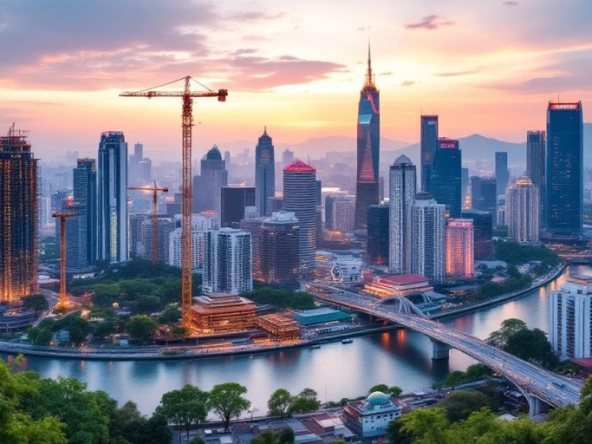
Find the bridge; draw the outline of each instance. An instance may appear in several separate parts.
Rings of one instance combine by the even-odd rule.
[[[555,374],[514,356],[486,343],[482,340],[428,318],[421,311],[405,298],[397,297],[381,300],[372,297],[346,291],[317,282],[306,285],[306,290],[322,301],[374,316],[419,332],[429,337],[434,344],[432,359],[448,359],[449,348],[454,348],[483,363],[494,371],[503,375],[518,388],[528,402],[530,415],[535,416],[543,412],[549,407],[561,407],[572,404],[579,404],[581,383]]]

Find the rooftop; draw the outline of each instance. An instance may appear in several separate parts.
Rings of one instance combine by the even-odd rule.
[[[316,169],[305,163],[297,159],[284,168],[284,171],[293,172],[314,172],[317,170]]]

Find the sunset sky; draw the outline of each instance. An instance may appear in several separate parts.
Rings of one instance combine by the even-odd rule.
[[[0,132],[5,133],[12,122],[29,133],[37,157],[41,158],[71,150],[95,157],[101,131],[123,130],[129,143],[142,142],[147,156],[165,159],[180,144],[181,100],[177,98],[142,99],[117,97],[119,92],[144,89],[190,75],[212,89],[227,88],[230,92],[226,104],[207,98],[195,101],[194,153],[199,156],[215,142],[224,150],[224,144],[244,138],[252,149],[265,124],[275,144],[296,143],[318,136],[355,136],[357,104],[365,73],[368,41],[372,49],[372,64],[381,97],[381,135],[411,143],[419,140],[419,114],[439,113],[441,135],[460,137],[475,133],[516,142],[524,141],[527,129],[544,129],[548,100],[583,101],[585,122],[592,103],[592,2],[588,0],[356,0],[165,1],[161,0],[3,0],[0,16]],[[170,88],[182,89],[181,82]]]

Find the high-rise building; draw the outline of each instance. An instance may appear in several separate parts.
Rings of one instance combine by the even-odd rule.
[[[495,223],[497,211],[497,182],[495,178],[491,177],[487,177],[471,176],[471,208],[490,212],[492,215],[492,221]]]
[[[245,218],[245,209],[248,207],[254,207],[256,200],[256,188],[252,187],[242,187],[226,186],[221,188],[221,211],[220,215],[221,227],[237,228],[241,220]]]
[[[432,167],[436,150],[438,146],[438,115],[423,115],[420,117],[421,135],[420,143],[421,157],[421,191],[427,191],[431,188],[429,183],[432,175]]]
[[[77,160],[77,167],[73,169],[73,193],[74,207],[77,217],[68,219],[66,223],[67,228],[75,223],[77,226],[78,236],[74,236],[74,233],[67,232],[68,244],[68,250],[70,254],[67,258],[68,267],[74,269],[84,269],[95,263],[97,256],[98,243],[97,228],[97,175],[95,159],[83,158]]]
[[[192,231],[191,235],[192,243],[192,270],[194,271],[203,268],[204,255],[205,235],[206,231],[219,228],[219,220],[216,214],[205,214],[193,214],[191,227]],[[182,252],[181,244],[182,228],[177,228],[169,234],[169,251],[168,264],[176,267],[181,268]]]
[[[0,302],[7,303],[18,301],[24,296],[38,293],[38,253],[37,249],[38,235],[38,202],[37,198],[38,176],[38,164],[31,150],[31,146],[23,132],[15,129],[13,124],[7,135],[0,137]]]
[[[127,176],[127,145],[122,131],[108,131],[101,134],[98,157],[98,211],[97,215],[98,223],[98,259],[111,263],[124,262],[128,260],[128,222],[127,189],[128,185]]]
[[[446,210],[445,205],[437,203],[429,193],[421,192],[416,195],[412,210],[413,211],[412,240],[412,254],[411,273],[420,275],[426,277],[432,282],[442,282],[445,278],[445,232]]]
[[[255,173],[256,205],[259,216],[270,216],[271,210],[268,206],[268,197],[275,197],[275,163],[274,148],[271,137],[267,133],[265,127],[263,135],[259,139],[256,147],[255,162]]]
[[[474,260],[487,260],[493,258],[493,245],[492,241],[493,233],[493,228],[492,215],[490,212],[473,209],[463,209],[461,215],[463,219],[470,219],[473,221],[474,233]]]
[[[539,189],[539,220],[540,228],[544,228],[546,222],[545,217],[545,173],[546,151],[546,135],[545,131],[528,131],[527,136],[526,176],[530,177],[534,186]]]
[[[202,288],[204,294],[219,293],[225,293],[237,295],[252,291],[251,244],[251,237],[249,232],[227,228],[222,228],[218,230],[210,230],[205,233],[203,280]]]
[[[194,177],[193,206],[193,212],[196,213],[207,210],[212,210],[220,214],[221,208],[221,188],[228,185],[228,173],[225,167],[225,163],[217,146],[215,144],[208,152],[203,160],[201,160],[201,168],[200,175]]]
[[[464,209],[465,205],[466,199],[468,195],[469,183],[469,169],[464,167],[462,168],[461,169],[461,201]]]
[[[145,219],[141,224],[141,241],[144,247],[144,253],[137,256],[147,259],[152,258],[153,247],[157,249],[157,261],[165,263],[169,260],[170,254],[170,234],[177,229],[177,223],[173,218],[163,217],[158,217],[157,230],[157,243],[156,248],[153,244],[152,232],[154,225],[152,217]]]
[[[374,83],[371,65],[370,48],[368,48],[368,63],[365,83],[360,93],[357,127],[357,165],[356,184],[355,229],[367,229],[366,217],[368,208],[379,203],[379,155],[380,133],[380,113],[379,92]]]
[[[460,219],[448,218],[446,226],[446,273],[447,277],[458,279],[468,279],[473,277],[474,273],[474,236],[473,221],[470,219]]]
[[[506,152],[495,152],[495,174],[497,190],[496,192],[497,196],[505,195],[509,182],[508,157]]]
[[[389,205],[372,205],[368,211],[368,220],[367,257],[367,262],[379,265],[389,265]]]
[[[401,155],[396,159],[389,172],[389,205],[390,209],[389,218],[389,268],[392,273],[399,274],[411,273],[413,240],[412,233],[413,204],[416,193],[416,168],[407,156]]]
[[[354,229],[355,203],[355,198],[352,196],[342,196],[334,199],[332,203],[332,209],[331,213],[332,217],[332,225],[331,229],[339,231],[344,234],[349,234],[353,233]]]
[[[549,340],[555,353],[563,360],[579,359],[592,357],[592,324],[590,320],[592,313],[592,277],[583,275],[571,275],[561,289],[552,293],[549,308],[550,319],[549,326]]]
[[[429,182],[429,186],[427,190],[439,204],[445,205],[448,217],[459,218],[462,206],[461,197],[461,186],[462,162],[461,153],[458,140],[451,139],[440,137],[437,142],[437,146],[431,170],[432,174]]]
[[[539,241],[539,190],[533,185],[532,180],[528,177],[520,177],[511,185],[507,192],[505,217],[508,228],[508,237],[521,242]]]
[[[583,115],[581,102],[573,103],[556,103],[550,102],[548,106],[547,117],[546,186],[546,230],[552,234],[569,235],[580,235],[583,227],[583,165],[584,161],[583,148]]]
[[[261,279],[264,283],[294,290],[299,289],[299,224],[294,212],[282,211],[273,213],[271,217],[264,220],[261,226],[259,236],[259,248]]]
[[[294,152],[288,149],[286,149],[286,150],[282,152],[282,166],[284,166],[284,167],[288,165],[294,161]]]
[[[135,185],[144,185],[149,184],[152,180],[152,164],[150,159],[144,157],[143,146],[140,142],[139,143],[134,144],[134,153],[129,156],[128,165],[128,182]]]
[[[260,236],[262,224],[268,218],[262,217],[255,217],[241,220],[239,226],[241,230],[251,233],[251,250],[252,276],[254,280],[261,281],[264,279],[261,265],[260,244],[261,245]]]
[[[283,169],[283,210],[294,212],[299,222],[300,230],[299,240],[300,274],[306,274],[314,272],[317,230],[316,199],[316,170],[312,167],[299,160],[296,160]]]

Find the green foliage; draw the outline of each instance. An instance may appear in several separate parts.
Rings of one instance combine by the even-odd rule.
[[[493,399],[476,390],[461,390],[451,392],[442,400],[438,403],[438,407],[444,408],[446,412],[449,421],[454,422],[467,419],[472,412],[485,408],[495,411],[499,407],[499,403]]]
[[[410,434],[413,438],[412,443],[419,442],[423,444],[438,444],[447,443],[446,432],[450,425],[445,410],[441,408],[427,408],[416,410],[409,415],[405,415],[401,418],[402,424],[401,431]]]
[[[527,326],[525,322],[519,319],[515,318],[511,318],[503,321],[500,329],[491,333],[488,338],[486,342],[498,348],[503,349],[506,347],[509,340],[512,335],[522,330],[527,329]]]
[[[168,306],[164,310],[159,317],[158,322],[161,324],[171,324],[176,323],[180,320],[181,316],[181,310],[176,306]]]
[[[526,245],[511,241],[494,241],[495,259],[500,260],[512,265],[521,265],[529,262],[540,261],[550,266],[556,266],[562,261],[556,253],[543,246],[534,246]]]
[[[292,397],[288,411],[290,415],[297,413],[308,413],[317,411],[320,407],[320,402],[316,391],[310,388],[305,388],[296,396]]]
[[[292,399],[292,395],[286,389],[280,388],[273,392],[268,401],[268,414],[271,416],[279,416],[281,419],[285,416],[291,403]]]
[[[246,297],[252,300],[256,303],[262,305],[268,304],[283,309],[290,308],[302,310],[317,308],[316,307],[313,296],[307,293],[301,292],[294,292],[268,287],[261,287],[247,294]]]
[[[251,402],[242,396],[247,392],[247,388],[235,382],[229,382],[215,385],[212,389],[209,395],[209,400],[208,404],[209,408],[214,410],[216,414],[220,417],[224,424],[224,431],[228,432],[230,422],[233,417],[238,418],[242,412],[250,407]]]
[[[294,431],[290,428],[285,428],[276,433],[271,430],[265,430],[257,436],[251,440],[251,444],[293,444],[295,441],[295,436]]]
[[[44,311],[49,309],[49,304],[45,298],[42,294],[38,294],[34,295],[27,296],[22,298],[23,308],[30,310],[38,314]]]
[[[127,330],[131,337],[143,342],[147,341],[151,337],[153,336],[157,329],[159,324],[148,316],[138,315],[136,316],[132,316],[127,326]]]
[[[472,301],[476,302],[485,300],[517,291],[528,288],[532,283],[532,278],[528,275],[521,275],[514,266],[509,266],[508,269],[509,277],[504,281],[500,283],[487,282],[483,285],[474,293],[470,297]]]
[[[190,428],[196,426],[207,417],[208,393],[201,390],[194,386],[187,384],[180,390],[176,390],[166,393],[162,396],[160,404],[156,409],[156,413],[163,416],[169,423],[177,425],[184,429],[188,439]]]
[[[389,388],[388,387],[386,384],[377,384],[373,386],[368,390],[368,394],[370,394],[377,391],[385,393],[388,393]]]
[[[61,318],[60,320],[56,321],[53,327],[53,331],[66,330],[70,333],[70,342],[76,345],[78,345],[84,342],[90,330],[90,325],[88,321],[84,319],[82,319],[79,312],[75,312]]]
[[[205,441],[200,437],[202,436],[196,435],[189,441],[189,444],[205,444]]]

